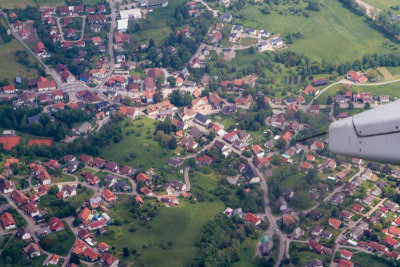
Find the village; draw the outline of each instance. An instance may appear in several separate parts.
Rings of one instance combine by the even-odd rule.
[[[303,75],[296,91],[272,96],[258,89],[264,77],[256,72],[221,77],[208,72],[210,62],[224,60],[222,65],[227,64],[249,49],[249,54],[276,53],[287,50],[288,46],[280,35],[271,30],[242,27],[231,14],[213,9],[202,0],[185,3],[190,18],[211,16],[213,20],[199,44],[187,58],[187,62],[173,64],[175,57],[184,57],[180,53],[181,45],[158,48],[155,44],[136,44],[141,52],[132,53],[132,28],[157,10],[169,7],[166,0],[144,0],[121,7],[110,0],[98,5],[75,5],[37,8],[36,20],[20,19],[17,11],[2,11],[11,35],[27,48],[44,69],[34,80],[17,77],[8,85],[1,86],[1,103],[9,110],[24,110],[18,129],[11,120],[2,130],[0,141],[2,145],[0,215],[0,256],[11,263],[23,265],[25,260],[40,261],[40,265],[72,266],[85,265],[126,266],[133,256],[139,258],[140,254],[127,247],[115,247],[116,228],[121,225],[120,207],[129,203],[132,214],[144,225],[149,225],[156,217],[157,210],[164,208],[168,211],[203,201],[226,187],[256,199],[257,207],[248,208],[245,201],[232,201],[217,213],[222,214],[239,229],[254,229],[256,246],[251,248],[252,259],[257,258],[259,264],[306,266],[355,266],[364,254],[376,260],[394,265],[399,259],[400,213],[399,168],[352,158],[338,157],[328,152],[329,140],[323,136],[304,142],[299,140],[335,121],[395,100],[389,94],[376,94],[370,87],[395,81],[380,82],[381,77],[375,73],[350,69],[342,75]],[[199,32],[186,24],[171,34],[178,39],[197,39]],[[131,149],[128,154],[122,146],[106,154],[106,150],[128,138],[140,144],[140,149]],[[198,174],[219,176],[212,189],[198,185]],[[153,60],[165,59],[171,65],[155,66],[150,57],[153,53]],[[55,149],[58,144],[68,148],[68,154]],[[131,226],[128,235],[134,233],[137,226]],[[229,7],[229,0],[222,4]]]

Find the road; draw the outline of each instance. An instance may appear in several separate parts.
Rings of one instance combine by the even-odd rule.
[[[198,2],[202,4],[206,7],[206,9],[212,12],[214,17],[217,17],[218,15],[218,10],[213,10],[205,1],[201,0],[195,0],[195,2]]]
[[[187,166],[184,171],[184,178],[186,186],[186,190],[184,191],[190,191],[190,184],[189,173],[190,167]]]
[[[73,41],[80,41],[82,40],[84,36],[84,32],[86,20],[86,15],[81,15],[83,16],[77,16],[73,18],[78,18],[78,17],[82,18],[83,22],[82,20],[81,34],[81,37],[78,39]],[[66,41],[64,37],[64,31],[62,29],[60,21],[61,18],[59,17],[54,17],[52,18],[56,20],[58,29],[60,33],[61,39],[62,41]]]

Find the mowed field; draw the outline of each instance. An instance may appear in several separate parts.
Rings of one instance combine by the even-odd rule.
[[[36,69],[28,68],[22,65],[17,62],[17,58],[14,53],[19,50],[26,50],[23,46],[15,40],[10,41],[12,42],[6,43],[0,42],[0,80],[7,78],[12,84],[16,77],[24,77],[30,79],[37,77],[38,73]],[[37,60],[29,53],[29,59],[31,63],[35,62]]]
[[[120,226],[110,226],[108,231],[112,231],[113,235],[106,235],[97,240],[99,242],[103,241],[116,249],[116,254],[123,263],[133,262],[133,266],[188,266],[188,264],[196,255],[198,249],[194,244],[202,226],[208,221],[214,217],[216,213],[223,211],[224,207],[223,203],[219,201],[211,202],[205,202],[193,204],[186,200],[181,199],[179,207],[169,208],[165,207],[159,208],[159,214],[151,221],[147,223],[143,223],[136,219],[132,219],[132,215],[129,210],[132,204],[132,198],[120,197],[117,204],[111,213],[110,216],[123,222]],[[129,258],[123,258],[122,253],[123,247],[127,247],[131,250],[135,249],[138,254],[136,255],[131,254]],[[163,249],[161,245],[166,243],[173,244]],[[137,229],[133,232],[128,230],[133,226]]]
[[[364,54],[376,52],[394,51],[383,47],[385,39],[383,35],[371,27],[365,17],[356,15],[344,7],[337,0],[326,0],[321,3],[321,12],[311,12],[309,18],[302,16],[280,15],[274,12],[269,15],[262,14],[258,6],[247,5],[243,10],[238,13],[246,19],[235,19],[235,24],[241,24],[246,27],[254,27],[260,29],[266,29],[283,37],[289,33],[301,32],[303,37],[294,41],[294,43],[288,45],[290,50],[306,54],[311,57],[339,63],[361,58]]]
[[[167,164],[168,159],[172,156],[172,152],[166,148],[161,147],[158,141],[153,139],[155,128],[154,122],[155,121],[143,116],[141,118],[134,121],[127,119],[120,123],[123,128],[123,139],[118,143],[107,147],[101,150],[100,156],[108,160],[114,161],[120,164],[128,164],[136,168],[145,168],[143,169],[154,168],[159,169]],[[132,133],[127,136],[125,132],[134,130],[134,133]],[[127,123],[131,125],[132,121],[134,125],[126,126]],[[133,152],[134,158],[130,157]]]
[[[3,8],[11,9],[16,8],[24,8],[28,5],[33,6],[60,6],[65,5],[65,2],[61,0],[14,0],[16,1],[10,0],[0,0],[0,7]]]
[[[400,2],[397,0],[365,0],[363,1],[373,6],[378,9],[383,10],[389,10],[391,6],[400,6]],[[396,13],[395,11],[394,13]]]

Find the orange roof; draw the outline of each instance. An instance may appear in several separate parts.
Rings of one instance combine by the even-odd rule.
[[[0,217],[0,219],[4,227],[6,227],[10,225],[15,225],[15,223],[14,219],[10,213],[6,212],[4,212]]]
[[[91,210],[86,207],[80,212],[80,213],[78,217],[84,221],[87,221],[91,213]]]
[[[0,144],[3,144],[3,148],[6,150],[10,150],[14,147],[20,143],[20,136],[1,136],[0,139]]]
[[[80,255],[87,247],[87,246],[82,240],[78,239],[77,238],[74,244],[74,248],[73,251],[76,255]]]
[[[284,133],[281,137],[283,139],[288,143],[290,142],[291,137],[291,133],[288,131]]]
[[[105,189],[102,193],[102,194],[108,201],[115,200],[115,196],[109,189]]]
[[[314,161],[315,160],[315,156],[308,154],[306,155],[306,159],[310,161]]]
[[[91,248],[89,247],[83,251],[83,255],[87,258],[91,259],[89,260],[94,260],[98,258],[98,253],[94,250]]]
[[[389,229],[389,233],[397,235],[400,235],[400,228],[392,226],[390,226]]]
[[[256,145],[253,145],[251,149],[253,152],[253,153],[257,154],[261,152],[265,152],[264,151],[258,144],[254,144]]]
[[[10,158],[6,159],[6,161],[4,165],[4,167],[9,167],[13,164],[15,163],[17,164],[19,163],[19,159],[17,158]]]
[[[29,146],[33,146],[31,145],[35,144],[37,145],[40,146],[43,144],[47,146],[51,146],[53,141],[52,139],[30,139],[29,142]]]
[[[337,219],[330,218],[328,221],[329,225],[331,225],[334,229],[338,229],[341,223],[341,221]]]
[[[313,167],[312,166],[311,164],[307,162],[303,162],[301,165],[301,169],[302,168],[307,170]]]
[[[256,224],[260,222],[262,220],[255,215],[251,213],[247,213],[245,220],[247,222],[252,222],[250,223]]]
[[[103,251],[109,248],[109,247],[106,243],[102,242],[98,243],[96,246],[102,251]]]

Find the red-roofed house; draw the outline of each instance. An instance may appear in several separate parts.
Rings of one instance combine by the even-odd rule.
[[[205,164],[210,165],[213,161],[214,160],[210,157],[206,155],[202,155],[204,156],[199,157],[196,159],[198,164],[200,165],[204,165]]]
[[[59,261],[59,256],[55,254],[53,254],[46,263],[46,266],[51,265],[57,265]]]
[[[102,193],[102,197],[108,202],[116,201],[116,197],[109,189],[105,189]]]
[[[245,218],[245,222],[249,222],[257,226],[258,225],[261,223],[261,219],[259,218],[255,215],[251,213],[247,213]]]
[[[392,226],[390,226],[388,230],[389,230],[389,233],[395,235],[400,236],[400,228]]]
[[[65,227],[61,220],[58,218],[55,217],[51,218],[49,222],[50,228],[52,231],[57,232],[55,231],[60,231],[65,229]]]
[[[264,157],[264,150],[258,145],[256,144],[252,146],[251,149],[255,156],[260,158]]]
[[[400,243],[396,240],[392,238],[392,237],[388,235],[384,240],[384,242],[395,249],[397,249],[400,245]]]
[[[93,249],[89,247],[88,247],[83,251],[82,255],[90,261],[94,261],[98,259],[99,256],[97,252]]]
[[[11,196],[18,205],[23,205],[29,201],[28,197],[21,192],[17,190],[14,190],[11,194]]]
[[[117,267],[119,263],[119,259],[116,257],[108,253],[103,253],[100,257],[100,261],[106,265],[106,266],[111,267]]]
[[[151,178],[149,177],[145,174],[141,172],[136,176],[136,180],[144,183],[147,184],[151,183]]]
[[[354,263],[346,259],[340,259],[338,263],[338,267],[354,267]]]
[[[10,213],[6,212],[4,212],[0,217],[0,219],[4,228],[7,230],[9,230],[15,228],[16,228],[16,224],[14,219],[12,215]]]
[[[343,250],[340,250],[340,254],[341,258],[348,259],[346,260],[351,260],[352,256],[353,258],[353,253],[345,249],[341,249]]]
[[[308,161],[315,161],[315,156],[308,154],[307,153],[306,158]]]
[[[304,162],[302,163],[301,163],[300,167],[305,170],[311,169],[313,167],[312,164],[311,164],[308,162]]]
[[[316,88],[312,86],[308,85],[307,85],[305,89],[303,90],[303,94],[304,93],[308,95],[314,95],[319,93],[319,89]]]
[[[329,225],[333,227],[335,229],[339,229],[340,225],[341,225],[341,221],[337,219],[331,218],[328,220]]]
[[[102,254],[103,253],[109,250],[109,246],[105,243],[103,242],[101,242],[96,245],[96,246],[99,250]]]
[[[11,94],[15,93],[16,90],[14,85],[9,85],[7,86],[3,86],[3,93],[6,93]]]
[[[138,206],[142,206],[144,203],[143,198],[142,200],[141,196],[137,195],[135,196],[135,200]]]
[[[39,210],[36,205],[36,203],[28,202],[25,204],[24,205],[24,209],[26,212],[27,213],[32,217],[39,215],[40,215]]]
[[[354,204],[351,209],[353,212],[360,212],[364,209],[363,208],[362,206],[358,204]]]
[[[82,222],[86,223],[91,220],[91,210],[86,207],[80,212],[80,213],[78,217],[78,218],[82,220]]]

